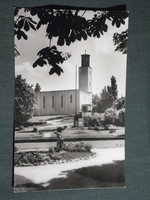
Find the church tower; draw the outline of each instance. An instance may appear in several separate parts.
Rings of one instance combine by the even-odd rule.
[[[90,92],[92,92],[92,68],[90,66],[90,55],[85,53],[86,54],[81,55],[81,67],[79,67],[79,89],[83,91]]]

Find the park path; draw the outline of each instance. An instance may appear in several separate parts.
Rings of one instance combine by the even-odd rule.
[[[36,184],[40,184],[45,187],[49,184],[49,181],[55,178],[59,178],[68,176],[66,171],[71,170],[78,169],[83,167],[96,166],[96,165],[100,166],[104,164],[109,164],[114,162],[115,161],[124,160],[125,158],[125,156],[124,147],[118,147],[120,148],[93,149],[92,151],[97,153],[97,156],[93,158],[87,159],[89,160],[84,160],[76,161],[71,163],[55,164],[41,166],[23,167],[15,167],[14,170],[14,174],[17,175],[23,176],[25,178],[30,180],[34,183]]]

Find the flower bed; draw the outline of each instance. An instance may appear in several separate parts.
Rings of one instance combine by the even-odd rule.
[[[50,164],[59,164],[63,163],[76,161],[81,160],[83,160],[91,158],[95,156],[95,153],[89,152],[64,152],[51,154],[48,152],[16,152],[14,158],[14,166],[18,167],[23,166],[36,166]]]
[[[23,166],[36,166],[50,164],[58,164],[62,163],[71,162],[75,161],[88,159],[97,155],[91,151],[91,145],[81,142],[79,143],[74,143],[64,144],[63,150],[61,152],[57,152],[53,150],[55,149],[51,149],[48,151],[36,151],[24,152],[20,152],[17,150],[15,150],[14,161],[14,166],[18,167]]]

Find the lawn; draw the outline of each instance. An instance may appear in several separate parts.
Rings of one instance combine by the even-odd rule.
[[[73,139],[93,139],[91,138],[99,139],[108,137],[109,138],[123,136],[125,132],[124,128],[122,127],[117,128],[116,132],[111,134],[109,130],[101,130],[97,131],[93,130],[88,130],[88,128],[84,127],[79,127],[77,128],[69,128],[65,130],[62,133],[62,137],[63,135],[64,140]],[[56,140],[56,136],[53,131],[49,130],[51,131],[45,130],[44,128],[42,129],[43,133],[41,134],[38,133],[40,132],[26,131],[16,132],[15,135],[15,139],[16,141],[25,140],[40,140],[38,141],[45,140],[52,140],[52,141]]]
[[[120,127],[110,126],[110,129],[112,129],[116,131],[112,133],[110,130],[105,130],[103,129],[105,128],[101,127],[97,130],[91,129],[93,128],[84,127],[82,123],[82,119],[80,119],[79,123],[79,127],[73,127],[73,116],[61,116],[57,115],[59,116],[48,116],[32,117],[34,118],[29,121],[29,126],[24,128],[23,130],[19,130],[15,132],[15,139],[16,141],[37,140],[42,141],[50,140],[54,141],[56,140],[56,136],[53,132],[60,126],[62,127],[67,126],[67,130],[66,128],[62,133],[62,135],[66,140],[73,139],[77,140],[78,139],[93,139],[91,138],[99,139],[108,137],[109,138],[121,136],[125,135],[125,131],[124,127]],[[43,131],[41,135],[39,131]],[[40,124],[35,126],[35,124],[39,124],[38,123]]]

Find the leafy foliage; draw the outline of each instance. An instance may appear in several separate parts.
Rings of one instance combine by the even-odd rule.
[[[36,85],[34,91],[36,93],[40,92],[41,91],[41,87],[38,82],[37,84],[36,82]]]
[[[103,113],[106,109],[111,107],[113,104],[113,97],[109,92],[107,89],[107,87],[105,86],[100,95],[100,100],[98,106],[99,104],[99,111]]]
[[[17,49],[17,46],[15,45],[14,49],[15,53],[14,51],[15,57],[16,57],[20,55],[20,54]]]
[[[127,50],[128,36],[128,30],[125,30],[127,31],[123,31],[120,35],[119,33],[114,33],[113,38],[114,45],[118,45],[117,46],[115,50],[116,51],[122,52],[122,54],[127,54]]]
[[[95,112],[104,113],[106,109],[112,107],[114,103],[115,100],[117,99],[118,95],[116,79],[113,75],[111,78],[111,86],[107,86],[107,87],[105,86],[102,90],[99,97],[96,93],[96,95],[93,95],[92,102],[94,106],[93,111]]]
[[[121,97],[121,98],[115,100],[114,105],[114,107],[118,110],[123,109],[121,108],[125,108],[125,97]]]
[[[111,94],[114,100],[116,100],[118,96],[117,86],[116,79],[113,75],[111,78],[111,86],[107,86],[107,91],[108,89],[109,94]]]
[[[33,66],[34,68],[38,65],[42,67],[48,63],[49,65],[53,66],[50,71],[49,74],[51,75],[55,73],[59,75],[60,75],[62,71],[63,72],[62,68],[57,64],[62,63],[71,55],[68,54],[64,56],[63,57],[62,52],[59,52],[55,46],[51,46],[53,47],[48,47],[44,48],[37,53],[39,54],[36,54],[40,57],[34,62]]]
[[[16,126],[23,125],[27,120],[31,118],[34,110],[35,99],[34,95],[33,86],[28,84],[27,85],[26,79],[22,79],[21,75],[18,75],[15,79],[15,124]]]
[[[125,24],[125,20],[128,16],[128,12],[124,11],[117,11],[113,10],[107,11],[91,11],[94,15],[90,18],[85,16],[87,11],[82,10],[60,9],[53,9],[49,7],[35,7],[33,8],[15,8],[14,13],[15,17],[14,26],[14,34],[18,40],[23,39],[27,40],[28,37],[27,34],[31,29],[35,31],[39,29],[43,26],[47,27],[46,28],[46,36],[50,41],[50,46],[43,49],[36,55],[40,57],[34,62],[33,67],[39,66],[43,67],[43,66],[48,64],[52,67],[49,73],[51,75],[55,73],[59,75],[63,72],[62,68],[60,66],[64,61],[71,56],[67,53],[65,55],[57,50],[56,46],[51,46],[51,40],[56,37],[57,45],[59,46],[68,45],[68,46],[76,41],[86,40],[90,37],[95,37],[100,38],[108,29],[107,20],[111,21],[112,26],[116,26],[118,28],[123,24]],[[20,12],[24,12],[24,15],[21,15]],[[34,17],[36,21],[33,20]]]
[[[91,145],[83,142],[75,142],[77,143],[72,142],[70,143],[64,143],[63,150],[67,151],[68,152],[90,152],[92,147]]]
[[[20,40],[23,36],[23,39],[27,40],[28,37],[27,36],[25,32],[27,32],[31,29],[35,30],[36,31],[35,23],[36,24],[38,23],[31,19],[33,18],[29,17],[28,17],[20,15],[16,21],[14,21],[14,36],[15,34],[18,40]]]
[[[125,108],[122,108],[118,110],[117,113],[117,117],[115,123],[115,125],[120,126],[125,126]]]
[[[96,127],[101,125],[101,117],[99,116],[85,116],[83,119],[83,125],[87,127]]]
[[[104,114],[103,123],[104,127],[111,124],[115,124],[115,122],[117,118],[117,113],[116,109],[112,108],[107,108],[109,109],[105,110]]]

